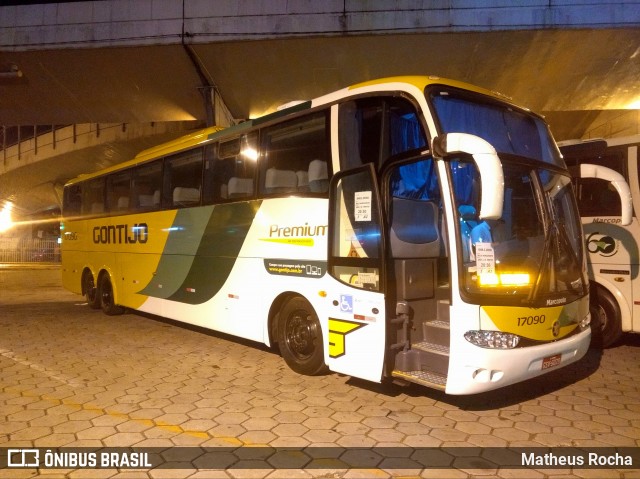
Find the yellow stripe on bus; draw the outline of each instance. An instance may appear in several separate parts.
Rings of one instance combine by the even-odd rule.
[[[582,300],[578,300],[567,305],[540,308],[536,309],[524,307],[483,306],[480,313],[481,329],[494,329],[519,335],[519,336],[539,341],[553,341],[566,336],[575,330],[578,326],[577,321],[584,315],[579,312]]]

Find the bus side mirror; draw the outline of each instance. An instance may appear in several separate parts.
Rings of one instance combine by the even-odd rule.
[[[579,174],[580,178],[592,178],[601,179],[610,182],[617,192],[621,201],[621,224],[626,226],[632,223],[632,198],[629,186],[621,174],[614,170],[600,165],[588,164],[581,164]]]
[[[476,165],[480,175],[481,189],[481,201],[479,215],[479,219],[491,219],[496,220],[502,217],[504,193],[504,177],[501,162],[493,146],[485,140],[477,136],[464,133],[448,133],[434,138],[432,142],[432,150],[435,157],[446,159],[457,153],[465,153],[471,155]]]

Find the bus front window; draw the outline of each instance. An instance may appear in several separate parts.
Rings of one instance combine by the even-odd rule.
[[[559,296],[576,293],[581,296],[585,293],[583,279],[583,255],[580,240],[580,229],[571,192],[571,186],[569,177],[523,164],[503,162],[504,178],[504,193],[503,216],[498,220],[484,220],[478,216],[478,200],[482,193],[479,189],[479,173],[474,163],[466,161],[450,161],[449,166],[458,216],[457,224],[461,259],[461,287],[471,302],[541,305]]]

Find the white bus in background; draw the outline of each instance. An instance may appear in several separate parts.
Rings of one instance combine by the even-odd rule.
[[[622,138],[589,140],[571,140],[558,143],[569,169],[581,167],[580,174],[575,175],[576,193],[587,245],[589,268],[591,308],[594,340],[605,347],[613,345],[624,332],[640,332],[640,298],[639,253],[640,227],[637,215],[640,210],[640,197],[638,151],[640,144],[640,135]],[[591,170],[590,174],[584,175],[585,167]]]

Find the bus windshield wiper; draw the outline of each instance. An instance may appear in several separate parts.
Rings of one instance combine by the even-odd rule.
[[[576,271],[580,281],[581,289],[583,294],[586,294],[584,282],[580,273],[581,269],[581,264],[576,251],[572,248],[570,239],[565,228],[556,228],[560,242],[559,253],[563,253],[563,258],[568,257],[569,259],[569,263],[566,268],[568,276],[571,271]],[[577,292],[574,286],[575,278],[572,282],[571,277],[567,277],[565,282],[567,283],[568,287],[572,291]],[[561,260],[559,256],[558,260]]]
[[[546,230],[544,244],[540,260],[540,265],[537,272],[536,280],[525,302],[530,307],[535,307],[537,297],[538,297],[543,281],[548,275],[552,267],[552,254],[553,240],[558,236],[557,227],[554,223]]]

